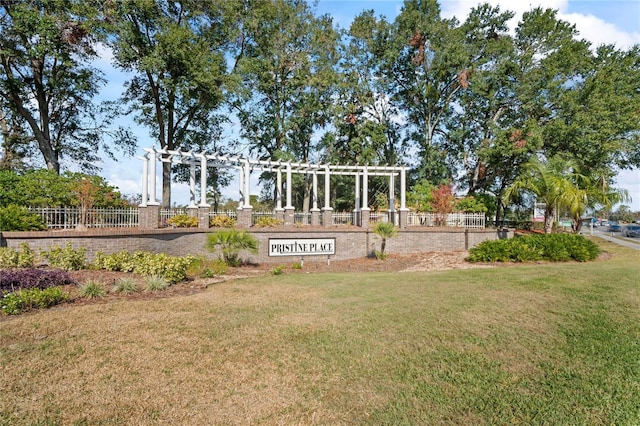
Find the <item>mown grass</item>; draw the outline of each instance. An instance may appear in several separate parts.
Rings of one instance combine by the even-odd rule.
[[[350,274],[283,274],[217,284],[200,294],[176,298],[56,308],[19,317],[3,318],[0,324],[0,424],[228,424],[515,425],[640,425],[640,252],[600,242],[612,258],[589,263],[545,264],[438,272]]]

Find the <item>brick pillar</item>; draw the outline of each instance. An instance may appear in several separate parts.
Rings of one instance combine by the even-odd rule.
[[[159,229],[160,205],[153,205],[149,204],[149,205],[139,207],[139,227],[145,229]]]
[[[237,210],[237,226],[243,228],[248,228],[252,226],[252,208],[250,205],[249,207],[239,208]]]
[[[311,216],[310,225],[313,226],[319,226],[320,224],[320,209],[311,209],[310,214],[311,212]]]
[[[334,209],[330,207],[326,207],[322,209],[323,221],[323,226],[325,227],[329,227],[333,226],[333,218],[332,214]]]
[[[368,208],[362,208],[361,211],[361,215],[360,226],[364,228],[368,228],[370,223],[370,209]]]
[[[210,218],[209,216],[211,208],[208,206],[199,206],[197,210],[198,224],[198,228],[204,229],[208,229],[210,226]]]
[[[281,208],[275,208],[275,218],[282,223],[284,223],[285,212],[284,208],[279,207]]]
[[[402,228],[406,228],[408,225],[408,221],[409,209],[402,209],[402,208],[398,210],[399,218],[399,227]]]
[[[287,226],[293,226],[294,224],[294,211],[295,211],[294,207],[285,207],[284,210],[284,225]]]

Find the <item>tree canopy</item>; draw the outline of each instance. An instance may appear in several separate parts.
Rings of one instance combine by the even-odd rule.
[[[370,164],[400,163],[411,166],[409,185],[453,185],[454,191],[497,202],[488,209],[504,216],[508,189],[527,180],[535,161],[547,162],[560,157],[572,163],[571,169],[586,177],[573,183],[586,194],[588,207],[608,205],[614,190],[617,170],[640,168],[640,45],[625,50],[612,45],[592,46],[553,9],[531,8],[511,32],[507,23],[515,14],[484,3],[475,7],[464,21],[443,18],[437,0],[406,0],[393,22],[368,10],[358,15],[348,29],[340,29],[329,16],[319,16],[311,3],[303,0],[136,0],[98,3],[73,0],[12,2],[0,0],[0,121],[3,133],[0,167],[18,169],[36,144],[49,169],[59,172],[61,157],[91,165],[106,124],[96,121],[101,111],[94,99],[102,78],[91,66],[99,41],[110,45],[116,65],[129,74],[120,107],[148,129],[161,148],[227,151],[280,159]],[[347,209],[350,187],[337,176],[331,197]],[[163,162],[163,205],[169,206],[171,178],[180,174]],[[295,202],[308,208],[309,181],[302,178],[293,183],[306,195]],[[235,127],[238,140],[221,141],[224,128]],[[215,187],[220,176],[213,172],[210,184]]]

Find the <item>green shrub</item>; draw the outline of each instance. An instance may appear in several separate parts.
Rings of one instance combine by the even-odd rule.
[[[591,241],[580,235],[570,234],[536,234],[516,237],[512,239],[485,241],[470,250],[468,260],[472,262],[525,262],[541,260],[554,261],[567,261],[571,260],[586,261],[595,259],[600,253],[599,247]]]
[[[185,214],[180,214],[168,219],[167,224],[180,228],[198,227],[198,218],[196,217]]]
[[[34,266],[36,257],[35,253],[27,243],[21,243],[19,251],[12,248],[0,248],[0,269],[17,268],[29,268]]]
[[[132,254],[126,251],[121,251],[111,255],[106,255],[103,253],[98,253],[94,262],[94,267],[98,269],[104,269],[112,271],[134,272],[146,276],[157,275],[162,277],[171,283],[176,283],[185,279],[187,275],[187,268],[194,262],[196,258],[192,256],[177,257],[167,255],[163,253],[155,254],[147,252],[137,251]]]
[[[282,275],[283,273],[283,267],[281,266],[276,266],[271,270],[271,274],[274,275]]]
[[[302,264],[298,262],[299,263],[294,263],[291,267],[292,269],[297,270],[301,270],[302,268]]]
[[[47,308],[64,302],[69,299],[69,295],[63,291],[61,287],[49,287],[51,288],[41,289],[36,288],[21,290],[3,295],[1,306],[1,312],[5,315],[16,315],[35,308]]]
[[[159,291],[164,290],[170,286],[169,282],[160,276],[150,276],[146,278],[146,283],[145,287],[147,291]]]
[[[99,298],[105,297],[107,293],[101,283],[92,280],[82,284],[79,287],[79,292],[80,296],[90,299]]]
[[[13,268],[17,267],[18,261],[18,253],[15,249],[6,247],[4,248],[0,248],[0,269],[4,269]]]
[[[225,215],[219,215],[211,218],[209,223],[211,228],[212,227],[221,227],[230,228],[235,226],[237,221],[233,218]]]
[[[269,227],[273,227],[283,225],[283,221],[275,218],[274,217],[270,217],[264,216],[265,217],[260,217],[256,219],[255,224],[255,226],[262,228]]]
[[[258,242],[253,236],[245,231],[239,231],[234,228],[229,230],[223,230],[219,231],[214,234],[209,234],[207,238],[207,249],[214,252],[220,247],[221,253],[220,258],[226,263],[231,266],[239,266],[243,263],[239,256],[240,250],[246,250],[252,253],[257,253],[258,249]]]
[[[46,226],[42,221],[40,217],[34,214],[30,213],[26,207],[21,207],[12,204],[6,207],[0,208],[0,229],[3,231],[28,231],[47,230]]]
[[[115,284],[112,290],[114,293],[127,294],[132,294],[137,292],[138,288],[136,283],[133,279],[129,278],[120,278]]]
[[[69,271],[72,270],[79,270],[84,268],[86,263],[85,257],[86,249],[84,248],[73,249],[69,241],[64,248],[54,247],[47,251],[42,251],[41,255],[48,260],[50,265],[56,267]]]
[[[196,257],[187,269],[187,275],[205,278],[211,278],[217,275],[225,275],[228,271],[228,266],[222,259],[209,259],[202,257]]]

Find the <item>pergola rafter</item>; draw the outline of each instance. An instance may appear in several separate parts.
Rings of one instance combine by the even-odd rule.
[[[140,158],[143,162],[143,190],[141,207],[160,205],[156,199],[156,165],[157,161],[174,164],[190,164],[190,208],[209,208],[206,198],[207,170],[210,167],[233,169],[238,170],[239,191],[238,221],[248,222],[250,226],[252,208],[249,195],[250,183],[250,174],[253,170],[276,173],[276,216],[281,215],[285,224],[293,224],[292,185],[292,174],[311,174],[313,190],[312,226],[315,212],[318,219],[320,210],[326,213],[323,217],[325,226],[331,223],[330,188],[330,179],[331,175],[354,176],[354,188],[355,208],[361,226],[368,226],[369,213],[368,202],[368,176],[381,176],[389,178],[389,214],[395,214],[394,197],[396,176],[400,178],[400,225],[403,226],[403,219],[408,211],[406,207],[406,166],[343,165],[306,163],[278,160],[261,160],[217,153],[196,153],[189,151],[158,149],[154,147],[144,149],[144,155]],[[318,209],[318,175],[324,175],[325,199],[323,209]],[[196,205],[196,167],[201,169],[200,184],[200,202]],[[286,205],[282,206],[283,173],[285,177]]]

